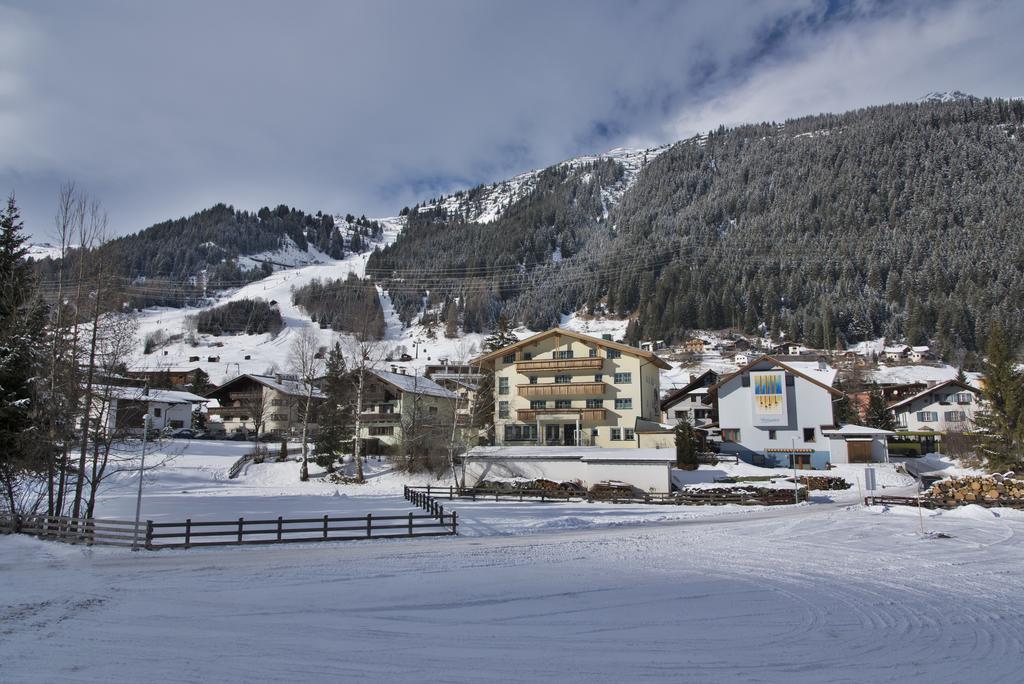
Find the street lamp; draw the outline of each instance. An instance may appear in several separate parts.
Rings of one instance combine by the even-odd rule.
[[[150,422],[150,416],[147,412],[143,417],[143,427],[142,452],[140,461],[139,472],[137,497],[132,550],[137,552],[141,509],[141,505],[146,446]]]

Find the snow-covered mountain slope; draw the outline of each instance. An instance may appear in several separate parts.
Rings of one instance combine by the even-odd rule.
[[[967,100],[975,100],[976,98],[971,95],[958,90],[941,92],[937,91],[929,93],[919,99],[919,102],[953,102]]]
[[[27,251],[26,257],[36,260],[41,260],[48,257],[56,258],[60,257],[61,249],[59,246],[44,242],[42,243],[26,244]]]
[[[433,200],[420,206],[421,211],[442,207],[450,214],[463,214],[468,222],[488,223],[498,219],[508,207],[534,189],[537,177],[545,169],[537,169],[520,174],[512,178],[470,190],[464,190],[438,200]],[[622,180],[613,186],[602,189],[606,210],[615,205],[635,179],[641,168],[649,161],[669,147],[665,146],[644,149],[628,148],[616,148],[602,154],[581,156],[553,165],[559,167],[579,168],[603,159],[611,159],[620,163],[626,171]]]

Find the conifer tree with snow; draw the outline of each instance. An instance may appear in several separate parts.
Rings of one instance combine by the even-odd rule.
[[[887,406],[883,394],[878,390],[873,390],[869,395],[869,400],[865,415],[865,422],[867,426],[887,430],[895,430],[895,421]]]
[[[684,414],[674,429],[676,456],[676,467],[685,470],[695,470],[699,467],[695,432]]]
[[[336,343],[327,354],[324,377],[321,386],[326,398],[319,409],[318,416],[319,431],[314,444],[314,462],[329,472],[333,472],[338,459],[344,452],[353,435],[352,422],[353,385],[348,373],[340,344]]]
[[[520,341],[512,331],[509,320],[505,314],[501,314],[498,318],[495,328],[483,341],[483,346],[485,351],[494,351],[516,343]]]
[[[1017,369],[1015,358],[1003,329],[997,324],[989,332],[983,369],[984,379],[983,396],[985,400],[985,408],[974,417],[983,455],[989,467],[994,469],[1019,468],[1024,460],[1024,374]]]

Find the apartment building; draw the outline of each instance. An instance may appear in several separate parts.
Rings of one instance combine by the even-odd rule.
[[[472,364],[494,373],[495,441],[497,445],[540,445],[622,447],[636,447],[634,430],[637,419],[656,421],[660,420],[660,370],[670,368],[667,363],[652,352],[559,328],[554,328],[478,358]]]
[[[217,400],[218,406],[209,408],[208,415],[216,421],[221,421],[227,432],[240,431],[253,432],[258,426],[261,433],[283,435],[299,433],[302,427],[302,416],[309,387],[292,376],[278,375],[272,376],[245,374],[233,379],[207,393],[206,397]],[[318,405],[325,397],[319,388],[312,388],[314,405]],[[314,415],[309,424],[310,434],[315,434],[318,428]]]
[[[395,371],[370,370],[365,385],[363,411],[360,415],[360,438],[366,441],[372,453],[378,445],[385,451],[412,440],[419,451],[427,453],[437,449],[446,448],[450,440],[453,416],[459,404],[459,396],[431,379]]]
[[[900,432],[964,432],[974,429],[974,416],[979,407],[981,392],[976,388],[953,379],[934,385],[890,405],[889,409],[893,414]]]

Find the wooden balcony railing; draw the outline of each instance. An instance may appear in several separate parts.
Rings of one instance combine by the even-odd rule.
[[[522,372],[576,370],[600,370],[603,366],[603,359],[599,357],[586,357],[575,359],[535,359],[516,362],[517,371]]]
[[[581,382],[579,383],[565,383],[521,384],[517,386],[520,396],[532,398],[595,395],[603,395],[606,388],[605,382]]]
[[[360,414],[360,421],[366,423],[399,423],[401,420],[401,414],[396,412],[388,413],[369,412]]]
[[[548,415],[565,415],[574,418],[578,416],[581,421],[602,421],[606,419],[607,410],[602,408],[597,409],[591,408],[568,408],[564,409],[552,408],[544,409],[517,409],[517,418],[519,421],[530,422],[535,421],[538,417],[542,417]]]

